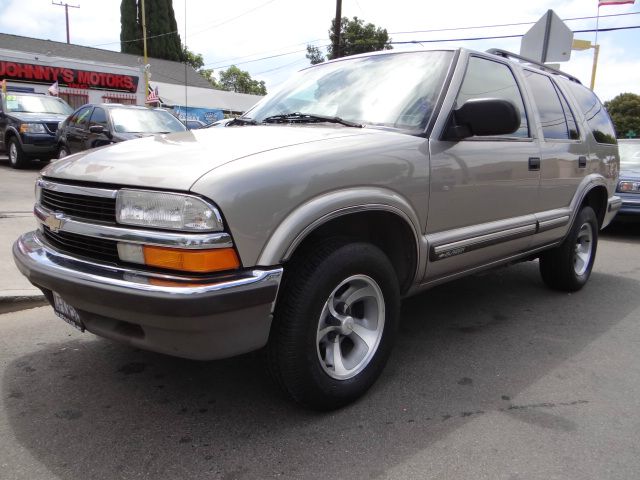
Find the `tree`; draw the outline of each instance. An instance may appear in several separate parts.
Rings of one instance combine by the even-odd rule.
[[[196,70],[201,69],[204,65],[204,60],[202,54],[196,54],[190,51],[187,47],[183,45],[182,47],[183,57],[184,61],[188,64],[192,66]]]
[[[311,64],[313,65],[321,63],[325,61],[325,58],[321,51],[318,47],[311,45],[307,45],[307,51],[306,58],[309,59]]]
[[[171,0],[145,0],[145,16],[147,35],[147,52],[149,57],[165,59],[175,61],[183,61],[184,55],[177,29],[177,25]],[[121,32],[120,36],[122,52],[138,55],[143,55],[142,4],[141,0],[122,0],[121,7]]]
[[[213,88],[218,89],[222,89],[221,86],[214,76],[214,70],[212,69],[201,69],[197,71],[201,75],[207,80],[209,81]]]
[[[610,115],[615,126],[618,138],[625,138],[629,132],[635,132],[636,137],[640,136],[640,95],[629,93],[622,93],[604,104]]]
[[[351,55],[376,51],[392,49],[389,37],[386,29],[378,27],[371,23],[367,23],[355,16],[350,20],[346,17],[342,18],[340,23],[340,44],[337,52],[333,52],[336,27],[334,18],[329,34],[331,44],[328,48],[328,59],[333,59]]]
[[[249,72],[240,69],[235,65],[230,67],[225,71],[221,71],[219,75],[220,78],[219,83],[220,88],[224,90],[250,94],[263,95],[267,94],[266,86],[264,81],[258,81],[251,78]]]

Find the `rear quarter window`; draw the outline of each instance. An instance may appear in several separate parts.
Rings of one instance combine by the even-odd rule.
[[[584,116],[591,131],[595,139],[598,143],[609,144],[617,144],[615,130],[609,116],[604,107],[595,94],[584,86],[571,82],[566,82],[578,104],[579,109]]]

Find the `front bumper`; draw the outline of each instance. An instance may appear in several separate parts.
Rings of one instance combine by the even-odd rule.
[[[14,259],[19,270],[52,301],[52,292],[57,292],[63,299],[77,310],[86,329],[93,333],[141,348],[186,358],[205,360],[229,357],[261,348],[268,340],[273,308],[282,274],[282,268],[246,270],[203,279],[151,273],[85,261],[59,253],[42,242],[37,232],[30,232],[21,236],[13,246]]]
[[[622,205],[619,211],[619,215],[629,215],[640,216],[640,194],[634,193],[618,193],[618,194],[622,200]]]
[[[28,156],[38,158],[38,157],[49,158],[55,157],[57,154],[57,144],[55,135],[45,134],[22,133],[21,136],[21,144],[23,152]]]
[[[609,225],[616,215],[620,209],[622,204],[622,201],[620,197],[616,195],[609,197],[607,207],[601,228],[605,228],[608,224]]]

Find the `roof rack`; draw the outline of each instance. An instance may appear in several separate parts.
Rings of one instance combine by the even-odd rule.
[[[491,54],[492,54],[506,58],[511,58],[535,65],[541,69],[550,73],[562,76],[574,82],[581,84],[580,80],[573,76],[544,64],[544,63],[539,62],[522,56],[505,50],[493,48],[486,51]]]

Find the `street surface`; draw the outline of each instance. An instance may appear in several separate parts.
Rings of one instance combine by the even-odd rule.
[[[0,476],[3,480],[169,479],[309,478],[314,479],[592,479],[625,479],[640,478],[640,224],[619,226],[602,233],[595,268],[588,286],[571,296],[545,289],[534,261],[463,279],[431,290],[404,302],[400,331],[391,360],[380,380],[360,402],[336,412],[323,414],[306,411],[287,401],[270,381],[261,352],[227,360],[199,363],[142,351],[74,331],[46,306],[0,315]],[[1,211],[30,211],[35,171],[14,172],[0,160]],[[29,200],[7,199],[5,191]]]

